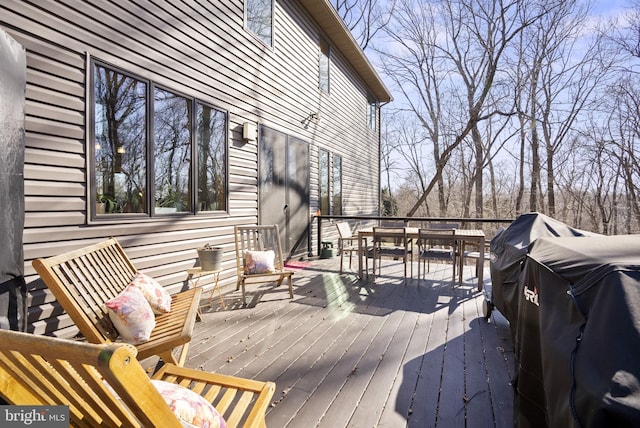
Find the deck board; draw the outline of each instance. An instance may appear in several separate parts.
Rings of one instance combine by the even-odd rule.
[[[222,310],[214,299],[211,307],[202,307],[202,321],[197,323],[186,366],[221,373],[276,382],[277,389],[267,416],[267,426],[273,427],[511,427],[513,394],[509,382],[513,373],[513,353],[507,321],[495,310],[489,323],[482,316],[482,295],[476,290],[473,265],[465,267],[463,285],[451,288],[451,265],[433,265],[423,281],[416,278],[402,281],[402,262],[383,261],[382,275],[374,282],[370,279],[359,281],[352,271],[339,275],[339,258],[314,261],[294,274],[294,300],[289,299],[286,287],[275,288],[271,285],[249,285],[246,290],[251,303],[242,307],[240,291],[224,290],[228,310]]]
[[[466,419],[470,422],[466,426],[493,426],[495,421],[491,406],[490,386],[488,382],[488,377],[481,325],[486,322],[482,319],[474,300],[470,300],[463,303],[465,326],[468,326],[468,330],[465,334],[464,348],[465,352],[465,385]]]
[[[369,379],[360,404],[354,414],[352,426],[375,426],[388,401],[389,394],[398,378],[398,373],[401,369],[400,363],[405,352],[413,328],[411,324],[415,314],[408,310],[398,310],[387,316],[388,321],[376,336],[374,346],[369,353],[370,367]],[[398,287],[397,293],[400,298],[396,303],[399,307],[405,300],[410,291],[408,287],[393,284],[392,287]],[[368,367],[359,367],[358,371],[362,376]]]

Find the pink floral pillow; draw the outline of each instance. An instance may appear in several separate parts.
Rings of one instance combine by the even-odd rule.
[[[129,285],[140,289],[151,306],[151,307],[155,314],[169,313],[171,309],[171,296],[156,280],[141,272],[137,272],[136,276],[133,279]]]
[[[275,254],[273,250],[261,251],[254,251],[246,250],[244,256],[244,272],[248,274],[275,273],[275,268],[274,264],[275,258]]]
[[[116,329],[125,342],[135,344],[139,344],[148,341],[152,331],[155,326],[155,316],[149,303],[140,289],[136,287],[128,286],[121,294],[106,302],[109,316]]]
[[[159,380],[153,380],[151,381],[169,407],[184,426],[191,426],[207,428],[227,428],[226,422],[211,403],[206,400],[200,395],[189,389],[176,384]]]

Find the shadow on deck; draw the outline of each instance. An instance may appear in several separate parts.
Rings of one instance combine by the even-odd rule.
[[[495,310],[487,323],[482,314],[483,295],[477,291],[473,266],[465,267],[463,285],[451,288],[451,265],[433,265],[426,279],[402,281],[402,263],[385,261],[381,275],[374,284],[371,280],[359,281],[354,273],[338,274],[339,258],[312,261],[294,274],[295,299],[289,300],[286,287],[253,285],[246,288],[251,302],[243,308],[239,291],[225,294],[227,310],[221,310],[215,297],[211,307],[203,306],[202,322],[197,323],[186,366],[221,373],[276,382],[277,388],[273,403],[267,414],[268,427],[512,427],[513,392],[510,383],[513,372],[513,352],[507,321]]]

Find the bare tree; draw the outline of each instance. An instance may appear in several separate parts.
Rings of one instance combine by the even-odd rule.
[[[598,101],[594,96],[594,92],[611,72],[613,58],[602,55],[602,37],[597,37],[588,41],[588,49],[584,49],[585,40],[582,39],[580,31],[588,17],[588,10],[573,1],[567,1],[553,13],[548,15],[539,23],[544,24],[539,28],[538,39],[544,42],[544,61],[539,78],[541,91],[535,95],[538,106],[539,119],[537,123],[540,127],[546,155],[546,186],[548,213],[551,217],[556,215],[556,169],[562,165],[559,155],[561,151],[568,152],[572,151],[575,131],[585,111],[593,111]]]
[[[430,186],[422,182],[420,192],[428,194],[435,183],[438,183],[440,215],[445,208],[444,184],[441,176],[444,164],[441,153],[442,149],[447,150],[446,146],[442,147],[440,129],[443,121],[442,117],[443,103],[440,88],[445,76],[438,69],[438,63],[434,47],[437,39],[435,20],[435,14],[431,9],[429,4],[421,3],[414,6],[410,1],[403,0],[399,4],[393,19],[393,28],[388,29],[387,33],[390,38],[390,48],[383,51],[388,60],[383,62],[383,68],[392,81],[396,83],[399,90],[407,101],[406,110],[414,114],[417,122],[432,144],[432,151],[435,174]],[[410,162],[414,168],[414,172],[420,172],[415,170],[416,162]],[[452,151],[448,150],[447,159]]]
[[[635,82],[636,80],[634,76],[629,75],[627,80],[620,80],[615,87],[611,87],[609,92],[614,94],[615,107],[612,111],[609,146],[611,146],[612,154],[617,160],[620,167],[620,174],[624,184],[625,195],[630,212],[627,217],[634,217],[636,225],[640,225],[640,149],[637,142],[640,137],[640,88]]]
[[[435,174],[408,215],[413,215],[437,183],[442,183],[442,172],[452,153],[467,137],[471,136],[477,157],[475,179],[476,199],[475,214],[481,218],[483,209],[482,189],[483,149],[482,135],[478,126],[480,122],[497,115],[511,113],[500,110],[503,93],[501,67],[507,50],[511,48],[518,34],[557,7],[558,2],[527,2],[520,0],[479,3],[472,0],[445,0],[430,3],[412,0],[400,0],[386,32],[390,39],[386,50],[385,72],[395,81],[407,101],[407,109],[414,113],[429,135],[434,149]],[[449,103],[446,114],[442,94],[446,94]]]
[[[616,33],[612,38],[613,40],[622,51],[636,58],[640,58],[640,0],[629,0],[629,5],[627,18],[628,20],[628,25],[617,29]]]
[[[395,0],[334,0],[333,3],[335,9],[362,49],[365,50],[380,31],[384,29],[388,23],[391,15],[394,9]]]
[[[386,186],[388,190],[390,199],[394,197],[391,192],[392,175],[395,169],[396,161],[394,154],[398,151],[397,146],[398,144],[394,129],[390,125],[393,121],[391,115],[386,114],[381,117],[381,136],[380,151],[381,173],[386,179]],[[381,182],[381,188],[385,187]]]

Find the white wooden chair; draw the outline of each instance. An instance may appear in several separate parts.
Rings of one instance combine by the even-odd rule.
[[[278,224],[274,225],[265,225],[235,226],[235,238],[237,269],[237,289],[242,288],[242,303],[246,305],[246,284],[277,282],[276,286],[280,286],[285,279],[288,283],[290,299],[293,298],[292,278],[293,272],[285,269],[282,253]]]
[[[352,256],[354,252],[358,254],[358,247],[357,236],[353,235],[351,228],[348,222],[337,222],[336,225],[339,234],[338,247],[340,254],[340,274],[343,273],[344,254],[349,254],[349,267],[351,270],[352,264]],[[365,257],[366,268],[368,269],[368,259]]]

